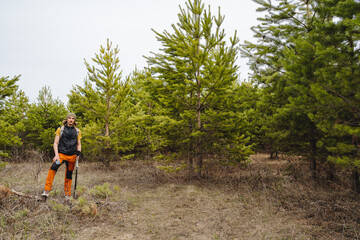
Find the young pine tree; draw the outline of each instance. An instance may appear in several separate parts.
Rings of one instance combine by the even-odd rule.
[[[111,43],[108,39],[106,47],[100,46],[100,53],[95,54],[93,59],[94,65],[90,65],[85,59],[85,63],[88,73],[88,75],[84,82],[84,86],[77,86],[72,89],[69,98],[70,107],[81,119],[86,126],[82,129],[84,133],[84,150],[93,153],[92,158],[100,154],[100,158],[104,165],[109,166],[114,150],[112,146],[117,145],[117,137],[112,136],[116,126],[115,122],[126,102],[130,87],[128,83],[128,79],[122,81],[122,73],[120,70],[120,62],[118,57],[119,49],[117,46],[113,48]]]
[[[8,109],[6,106],[6,102],[8,101],[9,97],[16,93],[18,86],[16,83],[19,80],[20,76],[16,76],[10,80],[9,77],[1,77],[0,80],[0,129],[2,129],[0,136],[0,158],[7,157],[11,147],[17,146],[21,145],[21,141],[17,134],[17,127],[13,126],[9,119],[8,120],[9,114]],[[0,159],[0,168],[3,162]]]
[[[26,123],[28,115],[28,111],[30,106],[29,99],[22,90],[18,90],[10,96],[5,102],[5,110],[3,115],[4,119],[12,126],[16,129],[15,135],[21,139],[21,146],[14,146],[12,149],[13,156],[20,157],[22,160],[25,156],[26,142]]]
[[[66,114],[66,109],[64,104],[58,99],[54,99],[52,95],[50,87],[44,86],[40,91],[36,102],[30,105],[25,123],[27,145],[34,149],[39,150],[45,153],[49,156],[53,154],[53,149],[54,133],[56,129],[60,126],[63,119]]]
[[[328,151],[327,160],[345,167],[352,171],[353,189],[360,194],[359,170],[360,162],[360,80],[359,48],[360,40],[359,26],[360,2],[353,0],[346,0],[344,1],[322,1],[318,8],[324,21],[323,24],[317,24],[312,36],[316,41],[312,46],[318,67],[315,73],[317,77],[311,84],[311,90],[316,99],[315,104],[317,111],[310,115],[319,128],[324,132],[326,136],[320,144],[324,148]]]
[[[253,73],[253,80],[262,90],[261,104],[259,106],[260,114],[265,118],[264,131],[265,139],[269,141],[268,145],[271,152],[278,150],[289,151],[308,155],[309,159],[311,172],[315,177],[317,152],[316,142],[321,138],[321,134],[316,127],[315,123],[309,118],[311,102],[314,98],[309,88],[311,81],[315,81],[315,73],[316,67],[313,63],[312,55],[309,51],[303,52],[296,48],[296,41],[300,42],[303,36],[307,36],[314,28],[313,24],[315,15],[314,10],[316,6],[315,1],[303,0],[288,1],[284,0],[273,1],[253,0],[260,5],[259,10],[269,13],[259,20],[263,23],[253,28],[253,29],[258,40],[258,44],[246,43],[244,46],[244,55],[249,57]],[[301,55],[302,59],[298,61],[299,65],[294,65],[291,56],[298,56]]]
[[[237,161],[243,161],[251,152],[244,143],[245,139],[232,120],[233,115],[226,101],[231,96],[233,87],[238,78],[236,61],[238,49],[237,45],[239,41],[235,33],[228,44],[225,40],[225,33],[221,26],[225,18],[220,13],[220,8],[216,17],[211,14],[210,6],[206,10],[201,0],[188,0],[185,9],[180,6],[179,22],[172,25],[172,33],[165,30],[162,34],[155,31],[158,41],[162,43],[163,47],[161,52],[148,57],[149,68],[154,78],[151,95],[161,107],[164,115],[172,120],[167,127],[166,137],[171,144],[173,151],[179,151],[188,158],[191,166],[193,157],[197,161],[198,175],[202,175],[203,158],[215,149],[228,150]]]

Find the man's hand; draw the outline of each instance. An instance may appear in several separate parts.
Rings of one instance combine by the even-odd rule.
[[[60,160],[59,155],[55,155],[53,159],[53,163],[54,162],[58,161],[60,164]]]
[[[78,160],[81,154],[81,151],[77,150],[76,153],[76,159]]]

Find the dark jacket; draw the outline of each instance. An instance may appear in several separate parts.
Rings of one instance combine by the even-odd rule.
[[[64,129],[59,141],[58,150],[58,152],[69,156],[74,155],[77,153],[77,139],[78,135],[77,131],[75,127],[70,127],[66,125],[64,125]]]

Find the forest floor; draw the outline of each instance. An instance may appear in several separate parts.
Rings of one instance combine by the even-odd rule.
[[[0,217],[0,239],[161,239],[165,240],[174,239],[240,239],[360,239],[360,198],[350,190],[347,182],[339,178],[347,172],[338,172],[335,181],[326,181],[324,175],[315,180],[310,176],[306,160],[296,157],[282,156],[275,160],[268,159],[268,155],[257,154],[250,157],[252,160],[246,167],[220,166],[210,162],[205,163],[205,177],[201,179],[190,177],[188,171],[184,170],[174,173],[167,173],[157,167],[160,163],[141,161],[113,162],[110,169],[105,169],[101,163],[80,162],[78,182],[78,198],[66,202],[63,197],[64,165],[59,170],[54,181],[53,190],[47,202],[5,193],[7,188],[30,195],[41,195],[50,163],[41,162],[9,163],[0,174]]]

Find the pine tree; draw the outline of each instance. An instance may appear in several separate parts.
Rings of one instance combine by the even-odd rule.
[[[17,130],[16,127],[11,124],[7,118],[9,115],[6,108],[5,104],[9,97],[13,95],[17,90],[19,86],[15,83],[20,79],[20,75],[10,79],[7,77],[1,77],[0,80],[0,129],[2,129],[0,136],[0,157],[7,157],[9,152],[9,147],[19,146],[21,143],[20,138],[16,135]],[[0,161],[0,167],[4,164]]]
[[[154,85],[153,82],[157,80],[152,77],[150,72],[145,70],[141,71],[136,70],[132,75],[131,88],[131,101],[133,105],[133,113],[129,120],[136,129],[135,151],[140,154],[144,155],[146,160],[150,159],[167,146],[167,140],[160,135],[165,131],[164,126],[168,126],[166,116],[162,116],[161,108],[159,104],[154,100],[150,94]]]
[[[54,133],[57,128],[61,126],[62,121],[66,115],[67,112],[64,104],[58,99],[54,99],[52,95],[50,87],[44,86],[39,92],[36,102],[30,105],[25,122],[26,131],[27,133],[26,138],[28,142],[27,145],[33,149],[41,151],[45,153],[50,157],[53,153],[53,149]]]
[[[22,160],[25,156],[26,142],[26,128],[25,128],[28,112],[30,106],[29,99],[22,90],[18,90],[10,96],[9,96],[5,103],[5,110],[3,116],[6,121],[12,126],[16,129],[16,136],[21,139],[21,147],[19,150],[19,146],[13,146],[12,152],[14,157],[20,157]]]
[[[314,40],[311,36],[315,30],[315,22],[319,21],[318,14],[315,10],[314,3],[316,1],[304,1],[302,19],[305,27],[302,35],[295,38],[290,38],[289,41],[290,45],[283,52],[283,58],[279,61],[284,67],[287,87],[289,92],[288,99],[289,102],[283,107],[283,111],[287,112],[291,126],[290,128],[292,135],[297,137],[297,139],[301,139],[300,143],[306,143],[300,149],[308,148],[303,151],[309,153],[310,168],[311,172],[314,177],[316,176],[317,162],[317,158],[321,156],[318,151],[317,142],[321,139],[323,135],[316,126],[316,124],[308,117],[316,110],[314,104],[314,95],[312,94],[310,86],[317,78],[316,73],[318,66],[313,47]]]
[[[314,67],[312,63],[311,55],[304,55],[302,61],[297,65],[293,64],[291,56],[297,56],[304,53],[296,48],[297,43],[301,44],[301,39],[313,31],[313,23],[315,16],[314,9],[316,5],[315,1],[305,0],[292,1],[280,0],[275,2],[256,0],[261,6],[258,10],[270,13],[261,19],[262,23],[253,29],[258,40],[258,44],[245,43],[243,54],[249,58],[253,72],[253,80],[262,89],[263,97],[261,98],[260,113],[265,119],[264,132],[271,152],[279,150],[301,153],[309,153],[310,167],[314,176],[316,171],[316,143],[321,136],[315,124],[308,116],[309,111],[308,107],[310,102],[313,98],[309,86],[309,81],[314,80]]]
[[[283,93],[285,101],[279,101],[283,104],[276,106],[273,116],[277,123],[289,130],[285,138],[298,136],[301,141],[289,142],[310,147],[311,168],[314,174],[316,169],[315,157],[328,156],[327,160],[349,167],[353,170],[354,189],[360,193],[358,170],[359,157],[358,153],[359,103],[358,91],[359,85],[358,60],[359,32],[358,34],[360,4],[354,0],[334,1],[314,1],[308,0],[289,3],[281,0],[277,8],[269,2],[259,1],[270,14],[266,19],[270,25],[275,22],[273,16],[277,16],[282,22],[282,28],[270,27],[259,27],[261,33],[265,30],[273,37],[283,36],[282,41],[270,37],[270,44],[266,42],[267,36],[263,37],[259,46],[248,44],[246,54],[250,55],[252,50],[261,57],[254,58],[253,67],[255,71],[255,79],[264,86],[271,96],[277,96],[276,94]],[[285,6],[292,6],[294,15],[289,17],[288,13],[277,15],[273,13]],[[279,77],[279,70],[283,80],[273,81],[272,70],[276,65],[281,67],[274,72]],[[295,29],[296,35],[284,33],[281,29]],[[280,92],[274,87],[283,84],[283,90]],[[268,47],[276,45],[276,43],[281,43],[277,49]],[[270,99],[275,100],[281,99],[276,97]]]
[[[18,89],[18,85],[16,85],[16,82],[19,80],[20,76],[21,75],[16,76],[11,79],[8,78],[10,77],[1,77],[0,80],[0,112],[1,114],[4,106],[4,102],[6,98],[7,97],[13,94]]]
[[[101,157],[101,161],[107,166],[110,166],[111,156],[113,150],[112,145],[117,145],[116,141],[117,137],[112,137],[113,132],[116,131],[114,122],[119,115],[118,112],[120,112],[125,103],[130,90],[130,86],[127,77],[125,81],[122,80],[122,73],[120,70],[120,62],[118,57],[119,49],[116,45],[114,49],[111,42],[108,39],[106,47],[100,46],[100,53],[96,54],[92,59],[95,65],[90,65],[85,59],[85,63],[88,73],[88,75],[84,82],[84,87],[78,85],[71,90],[69,97],[70,109],[73,109],[86,126],[83,128],[84,134],[84,143],[88,143],[87,147],[95,154],[101,153],[106,155]]]
[[[180,7],[179,22],[172,25],[173,34],[166,31],[160,33],[155,31],[157,38],[163,45],[162,53],[155,53],[152,57],[147,57],[151,72],[154,78],[151,95],[163,110],[163,114],[171,119],[167,128],[167,138],[174,150],[179,151],[188,158],[191,166],[193,157],[197,160],[198,176],[202,175],[203,158],[210,149],[225,149],[216,145],[228,146],[228,154],[232,151],[238,153],[244,150],[244,155],[239,154],[238,161],[243,161],[249,153],[246,146],[242,144],[243,136],[239,131],[234,131],[232,138],[228,135],[235,126],[231,119],[232,114],[228,107],[226,102],[238,77],[237,73],[238,67],[235,63],[238,50],[238,39],[235,34],[230,40],[229,46],[225,40],[225,33],[221,26],[225,18],[220,13],[220,8],[216,17],[211,14],[210,7],[206,11],[201,0],[189,0],[186,4],[186,9]]]
[[[346,0],[342,1],[322,1],[318,7],[321,14],[321,19],[325,19],[325,23],[317,25],[312,37],[317,41],[312,47],[317,64],[316,81],[311,82],[311,90],[316,100],[315,104],[316,110],[310,116],[321,130],[328,136],[319,144],[328,151],[328,160],[335,163],[339,164],[352,170],[353,187],[356,192],[360,193],[359,175],[358,171],[360,163],[360,107],[360,97],[359,93],[360,89],[359,52],[360,34],[358,30],[360,23],[359,12],[360,14],[360,3],[353,0]]]

